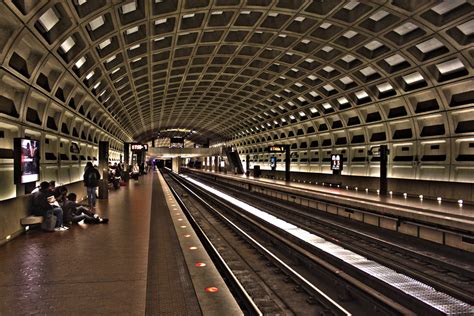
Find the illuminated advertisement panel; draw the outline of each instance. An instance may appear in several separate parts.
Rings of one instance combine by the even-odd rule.
[[[16,138],[14,141],[14,148],[15,160],[14,169],[15,179],[15,183],[20,183],[22,184],[27,183],[34,182],[39,180],[40,170],[40,142],[37,140]]]

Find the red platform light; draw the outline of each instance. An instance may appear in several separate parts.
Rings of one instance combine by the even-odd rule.
[[[205,291],[209,293],[213,293],[218,292],[219,289],[216,287],[209,287],[205,288]]]
[[[201,262],[199,262],[194,265],[197,267],[204,267],[208,264]]]

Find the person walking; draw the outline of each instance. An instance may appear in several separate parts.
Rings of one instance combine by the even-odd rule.
[[[97,198],[96,192],[97,186],[98,188],[100,178],[100,174],[98,170],[93,166],[91,162],[87,162],[85,169],[85,171],[83,177],[84,185],[85,185],[87,189],[87,193],[88,203],[90,210],[94,212]]]

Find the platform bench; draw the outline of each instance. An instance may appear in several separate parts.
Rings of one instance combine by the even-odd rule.
[[[20,224],[23,226],[33,225],[38,224],[42,224],[44,219],[44,217],[43,216],[39,216],[31,215],[20,219]]]

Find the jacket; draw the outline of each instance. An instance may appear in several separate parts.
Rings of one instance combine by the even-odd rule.
[[[33,214],[34,215],[41,216],[45,216],[48,210],[50,210],[54,207],[48,202],[48,197],[52,195],[52,192],[48,191],[41,191],[36,192],[32,197],[31,210]]]
[[[83,178],[84,185],[87,187],[97,187],[99,183],[100,178],[100,174],[98,170],[97,169],[93,167],[90,167],[85,170]],[[91,182],[91,177],[90,175],[91,173],[95,173],[96,177],[94,178],[96,179],[95,183]]]

